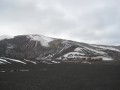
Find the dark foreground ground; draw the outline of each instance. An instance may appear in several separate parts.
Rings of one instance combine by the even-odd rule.
[[[37,65],[26,65],[28,66],[20,65],[12,65],[0,66],[0,90],[120,90],[120,64],[91,64],[93,65],[85,64],[54,64],[50,65],[41,64]],[[4,72],[5,71],[7,72]]]

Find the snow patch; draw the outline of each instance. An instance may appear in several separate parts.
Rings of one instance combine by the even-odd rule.
[[[85,47],[84,48],[96,53],[104,55],[106,55],[108,54],[102,51],[99,51],[91,48]]]
[[[48,37],[47,37],[40,35],[28,35],[28,39],[29,38],[34,41],[39,41],[40,42],[42,46],[48,47],[49,46],[49,42],[53,41],[55,39]]]
[[[104,50],[108,49],[109,50],[120,52],[120,50],[119,49],[108,46],[103,46],[93,45],[91,46],[96,47]]]
[[[24,59],[25,61],[30,62],[34,64],[38,64],[36,62],[29,60]]]
[[[106,56],[97,56],[97,58],[101,58],[105,61],[109,61],[114,60],[110,57],[106,57],[108,56],[104,57]]]
[[[79,52],[80,50],[81,52],[83,48],[77,47],[77,49],[76,47],[74,51]]]
[[[53,63],[59,63],[61,62],[55,61],[50,61]]]
[[[4,62],[0,61],[0,64],[4,64]]]
[[[85,55],[84,53],[76,52],[70,52],[66,54],[65,53],[64,57],[69,58],[75,58]]]
[[[5,58],[3,59],[7,59],[11,61],[20,63],[25,64],[26,64],[26,63],[19,60],[9,58]]]
[[[11,63],[6,60],[0,58],[0,61],[6,63]]]

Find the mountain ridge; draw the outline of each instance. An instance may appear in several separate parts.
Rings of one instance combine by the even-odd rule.
[[[14,38],[8,38],[1,40],[0,41],[0,63],[2,64],[6,63],[4,61],[9,59],[13,59],[20,60],[26,62],[34,62],[34,64],[38,62],[45,62],[45,63],[49,61],[49,63],[53,62],[55,63],[59,63],[62,61],[70,61],[72,60],[82,62],[87,62],[85,63],[96,61],[120,61],[119,59],[120,57],[120,50],[119,46],[114,46],[100,45],[84,43],[80,42],[76,42],[76,41],[60,39],[48,37],[42,35],[36,34],[31,34],[29,35],[22,35],[14,36]],[[16,60],[15,62],[17,62]]]

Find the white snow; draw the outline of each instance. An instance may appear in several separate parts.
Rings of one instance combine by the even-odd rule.
[[[114,51],[120,52],[120,50],[116,48],[114,48],[110,46],[104,46],[92,45],[92,46],[102,49],[106,50],[107,49]]]
[[[76,51],[82,51],[83,48],[77,47],[77,49],[76,47],[74,51],[78,52]]]
[[[102,51],[99,51],[91,48],[85,47],[83,48],[87,48],[86,49],[99,54],[105,55],[108,54]]]
[[[4,62],[0,61],[0,64],[4,64]]]
[[[47,56],[42,58],[42,60],[46,60],[44,59],[48,60],[52,60],[50,59],[54,56],[53,55],[49,55]]]
[[[64,45],[60,51],[59,52],[60,54],[63,50],[67,49],[72,46],[69,42],[68,40],[65,40],[61,43]]]
[[[47,37],[40,35],[28,35],[28,39],[29,38],[34,41],[39,41],[40,42],[42,46],[48,47],[49,46],[49,42],[53,41],[55,39],[48,37]]]
[[[55,61],[50,61],[53,63],[59,63],[61,62]]]
[[[35,47],[36,47],[38,43],[36,40]]]
[[[8,58],[3,58],[6,59],[11,60],[11,61],[20,63],[25,64],[26,64],[26,63],[19,60]]]
[[[1,35],[3,36],[0,36],[0,41],[6,39],[14,38],[11,36],[5,35]]]
[[[84,53],[76,52],[70,52],[66,54],[65,53],[64,57],[71,58],[76,58],[81,56],[82,55],[86,55]]]
[[[105,61],[109,61],[114,60],[110,57],[103,57],[104,62]]]
[[[30,62],[34,64],[38,64],[36,62],[29,60],[24,59],[25,61]]]
[[[11,63],[6,60],[0,58],[0,62],[1,61],[5,63]]]
[[[106,56],[107,57],[103,56],[97,56],[97,58],[101,58],[105,61],[109,61],[114,60],[110,57]]]
[[[64,50],[70,47],[71,45],[66,42],[68,41],[64,41],[63,44],[65,44],[64,47],[58,52],[60,53]]]

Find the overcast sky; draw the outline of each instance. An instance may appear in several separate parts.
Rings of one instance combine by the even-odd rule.
[[[120,45],[120,0],[0,0],[0,35],[11,35],[32,34],[40,34],[53,37],[61,38],[79,41],[80,42],[103,44]]]

